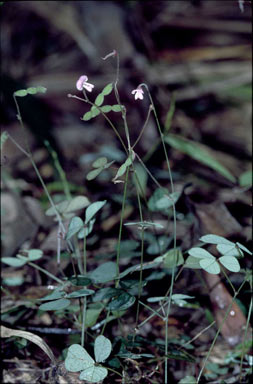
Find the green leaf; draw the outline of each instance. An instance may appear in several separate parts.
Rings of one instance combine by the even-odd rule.
[[[113,88],[113,84],[111,83],[109,83],[109,84],[105,86],[101,93],[102,94],[105,96],[110,94],[111,93]]]
[[[28,257],[29,261],[34,261],[40,259],[43,255],[43,251],[39,249],[32,249],[28,251]]]
[[[63,214],[64,213],[68,213],[81,209],[86,208],[90,203],[87,197],[83,196],[75,196],[71,201],[67,200],[65,200],[57,204],[55,204],[55,206],[58,212]],[[55,211],[54,207],[51,207],[46,211],[46,215],[49,216],[53,216],[55,215]]]
[[[15,257],[2,257],[1,260],[3,263],[8,265],[12,267],[21,267],[26,264],[27,261],[26,260],[22,260]]]
[[[196,258],[192,256],[189,256],[186,260],[185,266],[186,268],[197,269],[201,269],[201,267],[199,263],[199,259]]]
[[[103,106],[101,108],[102,112],[107,113],[111,111],[112,110],[112,106],[108,105]]]
[[[222,255],[227,256],[234,256],[238,257],[242,256],[242,254],[240,250],[234,245],[236,244],[232,245],[222,244],[218,244],[216,248]]]
[[[169,195],[165,195],[158,200],[156,202],[156,207],[158,210],[162,210],[170,208],[174,204],[177,202],[181,194],[182,193],[176,192],[173,193]]]
[[[128,157],[126,161],[122,164],[118,170],[116,175],[115,176],[113,180],[117,180],[117,179],[125,174],[127,167],[131,165],[132,161],[130,157]]]
[[[19,90],[14,92],[14,95],[19,97],[23,97],[27,95],[28,94],[34,95],[38,93],[44,93],[48,90],[46,88],[42,86],[37,86],[39,87],[30,87],[26,89]]]
[[[90,202],[87,197],[83,196],[76,196],[70,201],[65,211],[63,212],[66,213],[73,212],[87,207],[90,203]]]
[[[76,216],[71,219],[68,230],[66,237],[67,240],[71,239],[71,237],[72,237],[81,230],[84,226],[83,220],[79,217]]]
[[[95,359],[97,363],[103,362],[108,358],[110,354],[112,349],[112,345],[110,340],[102,335],[99,335],[96,339],[95,341],[94,348]]]
[[[235,272],[239,272],[240,270],[240,265],[238,261],[235,257],[231,256],[223,256],[219,258],[219,262],[227,269],[230,271]]]
[[[205,259],[203,258],[208,259],[208,258],[213,260],[215,259],[214,256],[209,253],[209,252],[202,248],[198,247],[193,247],[195,248],[192,248],[188,251],[189,255],[190,255],[196,258]]]
[[[33,95],[37,93],[37,89],[34,87],[29,87],[31,88],[27,88],[27,94],[29,94]]]
[[[92,232],[94,224],[96,220],[95,218],[93,219],[91,219],[87,225],[86,228],[81,229],[79,233],[78,234],[78,239],[83,239],[85,235],[86,236],[87,236]]]
[[[48,301],[61,299],[65,293],[62,291],[56,290],[50,294],[45,296],[45,297],[38,299],[41,301]]]
[[[219,162],[213,157],[209,153],[209,148],[201,144],[181,137],[173,134],[169,134],[164,138],[165,142],[174,148],[184,153],[203,164],[214,170],[235,184],[236,180],[235,177]]]
[[[95,168],[104,167],[106,165],[108,161],[106,157],[101,157],[97,159],[92,163],[92,166]]]
[[[214,257],[214,259],[206,258],[202,258],[199,263],[202,268],[203,269],[207,272],[211,274],[219,274],[220,272],[220,267]]]
[[[23,97],[27,95],[27,90],[23,89],[21,90],[16,91],[15,90],[14,95],[19,97]]]
[[[93,303],[91,304],[90,304],[86,312],[85,323],[85,325],[87,328],[91,327],[96,324],[98,318],[100,314],[104,308],[104,305],[101,303]]]
[[[109,299],[111,298],[119,295],[118,291],[119,291],[118,289],[109,287],[104,287],[106,288],[101,288],[101,289],[97,291],[93,297],[93,302],[103,301],[105,299]]]
[[[48,89],[42,86],[37,86],[36,88],[38,93],[46,93],[47,90]]]
[[[117,105],[112,105],[111,108],[112,111],[115,112],[121,112],[121,111],[123,107],[123,106],[116,104]]]
[[[224,237],[212,234],[207,234],[209,235],[202,236],[200,239],[202,242],[210,244],[222,244],[233,245],[235,244],[225,238]]]
[[[102,172],[104,168],[102,167],[95,169],[91,171],[86,175],[86,179],[89,181],[93,180],[94,179]]]
[[[99,115],[100,114],[100,110],[97,108],[93,106],[92,107],[90,111],[92,118],[93,118]]]
[[[123,224],[126,226],[138,226],[139,228],[139,229],[156,228],[164,228],[163,225],[158,223],[152,222],[142,221],[144,222],[130,222]]]
[[[246,171],[242,174],[240,175],[239,179],[239,183],[241,187],[248,187],[252,186],[252,180],[253,176],[252,173],[252,169],[251,169],[247,171]]]
[[[96,214],[106,203],[106,200],[102,201],[100,201],[90,204],[87,208],[85,214],[85,224],[89,224],[88,223]]]
[[[71,304],[70,300],[66,299],[58,299],[60,300],[51,301],[47,303],[40,305],[39,309],[45,311],[58,310],[62,310],[66,308]]]
[[[251,253],[245,246],[244,247],[241,243],[237,242],[236,241],[236,245],[243,251],[249,254],[250,255],[252,255],[252,251]]]
[[[99,366],[94,366],[90,367],[81,372],[80,377],[79,375],[80,380],[85,380],[91,383],[96,383],[102,381],[108,374],[108,372],[106,368]]]
[[[94,294],[95,292],[94,290],[84,289],[80,289],[82,290],[78,290],[66,295],[65,297],[68,298],[75,298],[88,296]]]
[[[186,376],[180,380],[178,384],[197,384],[197,383],[196,379],[192,376]]]
[[[92,282],[93,281],[85,276],[80,275],[78,276],[72,276],[67,279],[74,285],[77,286],[87,286],[91,284]]]
[[[72,344],[68,349],[67,358],[66,356],[65,365],[66,369],[71,372],[78,372],[80,371],[94,366],[95,362],[94,360],[87,352],[83,347],[77,344]]]
[[[182,307],[186,304],[188,304],[186,300],[189,299],[193,299],[194,297],[195,296],[191,296],[182,294],[173,294],[172,296],[172,300],[174,303],[175,304],[181,307]]]
[[[174,253],[174,249],[172,249],[165,253],[163,262],[165,268],[172,268],[176,266],[182,265],[184,263],[184,259],[182,253],[182,251],[178,249],[176,249],[176,253]]]
[[[82,120],[87,121],[89,121],[93,116],[92,117],[92,113],[93,112],[89,111],[87,112],[83,115]]]
[[[162,209],[159,209],[156,204],[157,202],[158,201],[164,197],[164,195],[168,194],[168,191],[164,188],[158,188],[154,191],[153,195],[150,198],[148,202],[148,206],[149,210],[153,212],[162,211]]]
[[[115,279],[117,275],[117,267],[116,263],[112,262],[107,262],[103,264],[102,264],[89,274],[89,277],[96,283],[103,283],[111,281]]]
[[[59,213],[63,213],[66,209],[69,203],[69,201],[67,200],[65,200],[59,203],[55,204],[55,207]],[[48,216],[52,216],[56,215],[54,207],[50,207],[46,212],[45,214]]]
[[[103,104],[104,100],[104,96],[103,93],[101,93],[96,97],[95,101],[95,105],[99,106],[99,107]]]
[[[125,310],[132,306],[133,305],[135,301],[135,297],[131,295],[124,291],[122,291],[122,293],[117,297],[110,302],[107,306],[108,309],[112,311],[115,310]]]

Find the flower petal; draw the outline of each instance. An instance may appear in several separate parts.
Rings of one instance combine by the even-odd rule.
[[[88,77],[84,75],[82,75],[78,80],[76,84],[76,88],[80,91],[82,91],[83,87],[83,85],[88,79]]]

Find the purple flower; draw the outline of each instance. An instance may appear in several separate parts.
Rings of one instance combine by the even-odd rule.
[[[143,95],[144,93],[140,85],[139,87],[138,85],[137,89],[133,90],[131,93],[135,95],[134,98],[135,96],[135,100],[140,99],[142,100],[144,97]]]
[[[76,87],[79,91],[83,91],[81,90],[85,89],[89,92],[91,92],[94,86],[93,84],[87,82],[88,78],[86,75],[82,75],[78,80],[76,84]]]

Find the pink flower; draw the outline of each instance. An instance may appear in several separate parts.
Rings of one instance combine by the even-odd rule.
[[[81,76],[78,80],[76,84],[76,88],[80,91],[83,91],[81,90],[85,89],[89,92],[91,92],[94,86],[94,85],[87,82],[88,78],[86,75],[82,75],[84,76]]]
[[[135,95],[134,98],[135,96],[135,100],[140,99],[142,100],[144,97],[143,95],[144,93],[140,85],[139,87],[136,88],[138,89],[133,90],[131,93]]]

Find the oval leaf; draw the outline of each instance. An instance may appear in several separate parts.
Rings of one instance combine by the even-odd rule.
[[[87,112],[83,115],[82,120],[87,121],[89,121],[93,116],[92,117],[92,112],[89,111]]]
[[[67,213],[79,210],[87,207],[90,203],[90,202],[87,197],[83,196],[76,196],[70,201],[64,213]]]
[[[241,254],[239,249],[237,249],[235,245],[219,244],[217,245],[217,249],[222,255],[227,256],[234,256],[239,257],[243,254]]]
[[[133,305],[135,301],[135,297],[123,291],[119,296],[111,301],[107,306],[108,309],[112,311],[117,310],[125,310],[132,306]]]
[[[27,91],[24,89],[23,90],[19,90],[14,92],[14,95],[19,97],[23,97],[27,95]]]
[[[117,267],[116,263],[112,262],[107,262],[99,266],[93,271],[90,273],[89,277],[96,283],[103,283],[108,282],[114,279],[117,275]]]
[[[29,261],[34,261],[40,259],[43,255],[43,251],[42,251],[39,249],[31,249],[30,251],[29,249],[28,256]]]
[[[203,269],[207,272],[211,274],[219,274],[220,272],[220,267],[216,260],[214,259],[215,260],[208,258],[203,258],[205,259],[201,259],[199,263],[202,268]]]
[[[54,291],[54,292],[44,297],[39,299],[41,301],[47,301],[56,300],[62,298],[64,294],[64,292],[60,291]]]
[[[80,380],[85,380],[91,383],[96,383],[102,381],[108,374],[108,372],[106,368],[98,366],[93,366],[86,369],[82,372],[81,371],[80,377],[79,375]]]
[[[33,95],[37,93],[37,88],[35,87],[30,87],[28,88],[27,89],[27,93]]]
[[[108,358],[110,354],[112,349],[112,345],[110,340],[102,335],[101,335],[97,337],[95,341],[94,350],[95,358],[96,362],[103,362]]]
[[[1,261],[6,264],[12,267],[21,267],[26,264],[27,261],[26,260],[22,260],[15,257],[4,257],[0,259],[2,260]]]
[[[116,104],[117,105],[112,105],[111,108],[112,111],[115,112],[121,112],[121,111],[123,107],[123,106]]]
[[[78,372],[80,371],[88,368],[94,366],[95,362],[93,359],[82,346],[77,344],[72,344],[68,349],[67,358],[66,356],[65,365],[66,369],[71,372]]]
[[[191,256],[202,259],[210,259],[214,260],[215,259],[214,256],[209,253],[209,252],[202,248],[198,247],[193,247],[195,248],[191,248],[188,252]]]
[[[252,255],[252,251],[251,253],[246,247],[241,244],[242,243],[237,242],[236,245],[243,251],[249,254],[250,255]]]
[[[208,234],[208,235],[203,236],[199,239],[203,242],[211,244],[222,244],[233,245],[235,244],[225,238],[224,237],[212,234]]]
[[[76,216],[71,219],[68,230],[66,237],[67,241],[68,240],[82,229],[84,225],[83,220],[79,217]]]
[[[106,199],[105,201],[100,201],[93,203],[87,207],[85,214],[85,224],[87,224],[96,214],[105,204],[106,203]]]
[[[101,109],[104,113],[108,113],[109,112],[112,110],[112,106],[108,105],[104,105],[106,106],[102,106]]]
[[[96,97],[95,102],[95,103],[97,106],[101,106],[102,105],[104,100],[104,96],[103,93],[101,93]]]
[[[47,303],[40,305],[39,309],[45,311],[57,310],[61,310],[66,308],[71,304],[70,300],[66,299],[58,299],[60,300],[51,301]]]
[[[177,192],[175,192],[169,195],[165,195],[160,199],[157,202],[156,200],[156,205],[157,209],[167,209],[174,205],[177,201],[180,196],[181,193]]]
[[[238,261],[235,257],[231,256],[223,256],[219,258],[220,263],[227,269],[230,271],[235,272],[239,272],[240,270],[240,265]]]
[[[106,157],[101,157],[99,158],[92,163],[92,166],[95,168],[103,167],[107,164],[107,160],[108,161]]]
[[[66,298],[74,298],[83,297],[94,294],[95,292],[94,290],[84,289],[80,289],[82,290],[75,291],[67,295],[66,294]]]
[[[91,171],[86,175],[86,179],[89,181],[90,181],[96,178],[103,170],[102,166],[101,168],[98,168]]]
[[[101,93],[101,94],[105,96],[110,94],[112,91],[113,87],[112,83],[108,83],[110,84],[106,85]]]

